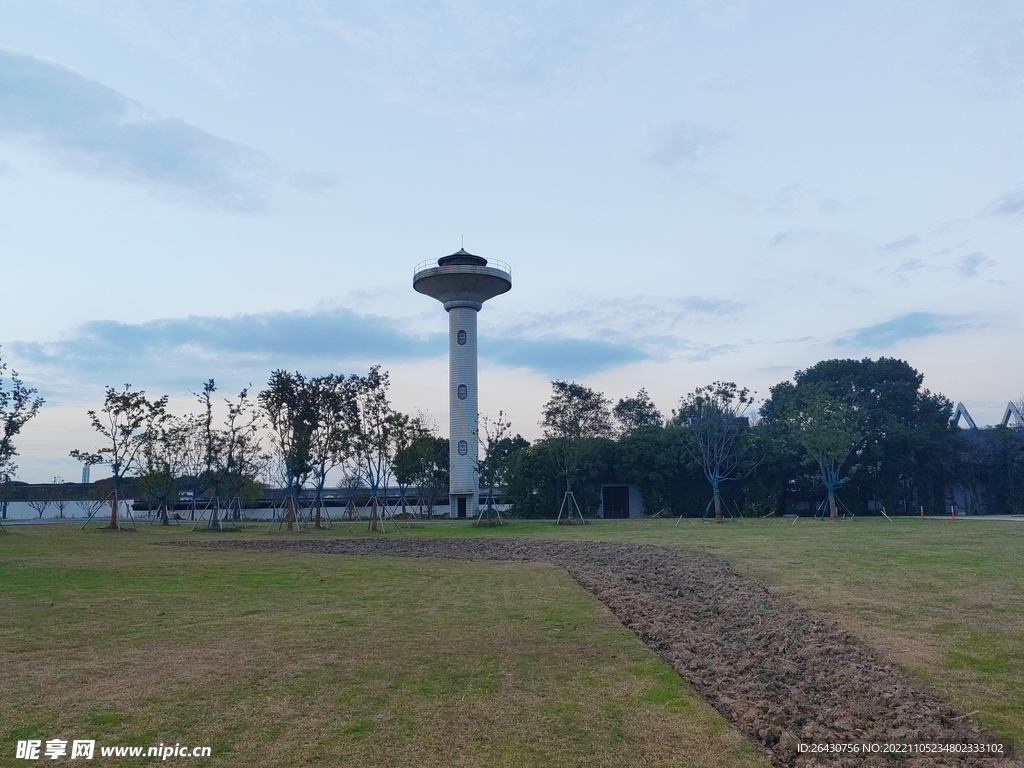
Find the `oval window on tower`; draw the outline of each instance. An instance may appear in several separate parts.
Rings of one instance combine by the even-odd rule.
[[[457,343],[460,345],[465,345],[467,342],[467,334],[465,330],[460,329],[457,333]]]
[[[461,400],[466,400],[468,395],[468,387],[464,384],[459,384],[457,391],[458,398]]]
[[[468,451],[468,443],[464,440],[460,440],[458,443],[458,453],[463,456],[467,455]]]

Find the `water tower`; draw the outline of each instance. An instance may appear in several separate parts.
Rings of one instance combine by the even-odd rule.
[[[413,286],[415,290],[441,302],[449,317],[449,371],[450,515],[463,518],[476,516],[479,491],[477,473],[478,445],[477,438],[478,403],[477,377],[477,314],[485,301],[512,289],[511,270],[507,264],[477,256],[460,249],[457,253],[420,263],[414,270]]]

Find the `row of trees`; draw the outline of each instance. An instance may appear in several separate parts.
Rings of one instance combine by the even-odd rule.
[[[133,475],[146,499],[158,508],[164,525],[182,491],[194,499],[215,499],[214,515],[218,515],[221,504],[238,509],[262,495],[263,483],[285,489],[284,521],[291,529],[297,520],[300,496],[312,495],[313,523],[322,526],[323,496],[330,472],[341,469],[343,486],[368,488],[372,500],[371,527],[377,527],[380,497],[394,480],[403,490],[417,484],[431,509],[448,484],[448,445],[424,419],[395,411],[388,397],[389,377],[376,365],[364,376],[330,374],[312,378],[284,370],[273,371],[266,387],[252,399],[249,387],[224,402],[226,414],[219,423],[215,416],[215,380],[208,380],[197,396],[199,411],[181,416],[169,413],[167,396],[154,399],[126,384],[123,389],[107,388],[102,408],[87,413],[102,443],[95,451],[73,450],[70,455],[87,465],[105,464],[110,468],[112,486],[110,528],[119,527],[118,510],[125,478]]]
[[[498,487],[519,516],[550,516],[570,491],[586,513],[599,507],[601,483],[612,481],[638,484],[648,511],[699,515],[711,509],[719,520],[733,508],[752,515],[779,511],[785,499],[820,502],[834,519],[845,505],[862,511],[872,502],[893,513],[948,509],[951,501],[977,509],[1024,511],[1024,430],[1003,428],[963,431],[951,424],[951,401],[922,387],[922,375],[902,360],[826,360],[773,387],[765,400],[732,382],[714,382],[684,395],[666,418],[643,390],[614,404],[601,393],[576,382],[555,381],[542,413],[543,437],[532,445],[516,434],[504,414],[480,420],[480,487],[493,495]],[[297,372],[274,370],[265,388],[252,397],[249,387],[218,405],[212,378],[196,396],[198,409],[184,416],[169,413],[167,397],[152,398],[130,387],[107,388],[102,408],[87,412],[102,445],[92,451],[74,450],[70,455],[87,465],[105,464],[111,469],[111,528],[118,527],[118,502],[129,475],[165,522],[181,494],[241,507],[259,497],[265,484],[286,489],[285,522],[295,525],[300,496],[312,497],[314,524],[320,526],[328,475],[341,475],[344,487],[366,489],[372,501],[371,528],[379,518],[379,498],[395,483],[403,500],[412,487],[430,509],[448,490],[448,444],[424,418],[395,411],[388,397],[389,376],[376,365],[366,375],[306,377]],[[10,389],[3,388],[4,364],[0,363],[0,480],[8,483],[15,470],[14,437],[42,406],[43,400],[12,372]]]
[[[838,517],[844,504],[864,511],[871,501],[892,513],[948,509],[952,491],[974,476],[986,478],[985,463],[971,447],[973,438],[951,425],[951,401],[922,387],[922,376],[904,361],[884,357],[878,360],[828,360],[796,373],[794,380],[775,385],[765,400],[731,382],[714,382],[686,394],[666,419],[644,391],[613,404],[601,393],[575,383],[556,381],[543,415],[544,438],[511,457],[505,472],[507,496],[521,516],[548,516],[566,491],[572,490],[585,510],[597,509],[601,484],[610,481],[637,483],[648,511],[700,515],[710,508],[720,520],[727,509],[742,508],[745,514],[767,514],[780,509],[785,498],[820,500],[831,518]],[[1019,473],[1003,482],[1004,497],[1015,487]],[[1005,457],[1015,440],[1005,439],[998,443]]]

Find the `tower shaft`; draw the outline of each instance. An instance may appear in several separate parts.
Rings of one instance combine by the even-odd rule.
[[[478,406],[477,309],[471,306],[454,306],[448,309],[449,325],[449,421],[450,455],[450,509],[459,516],[475,517],[478,500],[478,449],[477,430]]]

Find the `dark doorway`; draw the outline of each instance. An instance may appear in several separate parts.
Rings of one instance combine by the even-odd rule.
[[[623,519],[629,517],[629,495],[627,486],[604,486],[602,490],[603,510],[604,518]]]
[[[467,500],[464,496],[457,499],[457,514],[458,518],[462,519],[466,518],[467,514]]]

